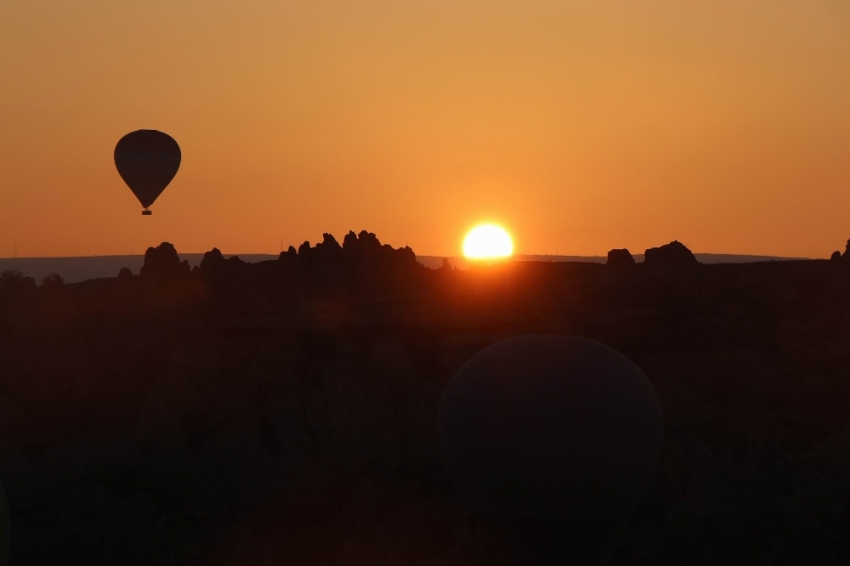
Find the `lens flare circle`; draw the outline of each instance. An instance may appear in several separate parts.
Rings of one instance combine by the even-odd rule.
[[[463,252],[465,257],[472,259],[503,258],[511,256],[513,252],[513,243],[511,238],[507,231],[497,225],[489,224],[484,224],[475,227],[468,233],[464,240],[463,247]]]

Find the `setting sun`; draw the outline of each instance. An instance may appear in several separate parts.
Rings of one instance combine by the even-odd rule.
[[[511,256],[513,252],[513,244],[510,235],[502,228],[498,226],[489,224],[477,226],[470,231],[466,237],[463,244],[463,252],[466,257],[472,259],[499,258]]]

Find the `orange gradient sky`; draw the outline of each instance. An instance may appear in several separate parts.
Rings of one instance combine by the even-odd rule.
[[[508,228],[520,253],[603,254],[615,246],[638,251],[678,239],[695,251],[826,257],[850,238],[850,4],[845,0],[432,0],[426,1],[128,0],[13,0],[0,3],[0,256],[11,256],[16,240],[19,256],[136,254],[162,241],[172,241],[179,251],[278,252],[279,245],[321,240],[321,233],[368,229],[393,246],[408,244],[421,255],[459,255],[463,237],[472,225],[490,220]],[[139,128],[164,130],[181,143],[182,168],[147,218],[114,169],[112,152],[120,136]]]

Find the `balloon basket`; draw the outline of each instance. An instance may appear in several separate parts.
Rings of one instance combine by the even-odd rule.
[[[152,215],[152,211],[145,209],[147,210],[143,210],[142,213],[143,216],[148,216]]]

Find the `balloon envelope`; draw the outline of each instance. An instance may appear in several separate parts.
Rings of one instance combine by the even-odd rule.
[[[150,206],[169,184],[178,171],[181,160],[181,153],[177,142],[167,134],[154,130],[139,130],[125,135],[116,145],[114,156],[116,167],[120,175],[146,209]]]
[[[556,562],[584,551],[593,553],[612,528],[632,511],[647,487],[658,461],[663,439],[663,418],[655,390],[637,366],[610,347],[585,339],[561,336],[524,336],[499,342],[474,356],[455,374],[440,402],[438,417],[438,438],[442,457],[451,482],[476,519],[531,550],[540,563],[553,556]]]

